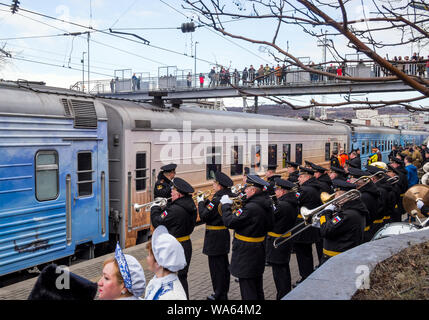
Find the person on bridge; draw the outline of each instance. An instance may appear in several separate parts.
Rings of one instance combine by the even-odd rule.
[[[187,277],[192,255],[192,244],[190,236],[193,231],[196,224],[197,214],[197,209],[191,195],[194,191],[194,189],[189,183],[182,179],[177,177],[172,180],[173,184],[171,192],[172,202],[167,204],[166,208],[162,208],[159,203],[153,204],[151,208],[151,223],[154,228],[158,227],[160,225],[164,225],[175,238],[180,242],[184,249],[187,264],[185,268],[178,271],[178,276],[186,293],[187,298],[189,299],[189,294]]]
[[[203,88],[204,84],[204,81],[205,77],[201,72],[199,75],[200,88]]]
[[[273,207],[271,201],[262,190],[269,184],[257,175],[248,174],[244,191],[246,195],[243,206],[233,211],[232,202],[228,195],[224,195],[220,200],[222,212],[222,218],[225,226],[235,230],[233,244],[230,270],[232,275],[238,278],[240,287],[241,296],[243,300],[264,300],[263,279],[263,274],[265,267],[265,248],[264,241],[268,231],[271,231],[273,226]]]
[[[230,278],[228,255],[230,250],[230,235],[229,230],[225,226],[222,219],[222,211],[219,212],[220,199],[226,194],[230,197],[234,197],[231,191],[233,184],[232,179],[222,172],[218,171],[215,174],[215,179],[213,183],[213,189],[215,193],[212,200],[206,199],[202,195],[197,198],[198,204],[198,210],[201,221],[206,222],[206,228],[203,249],[203,254],[207,255],[211,279],[214,293],[206,299],[210,300],[228,300],[227,294],[229,290]]]
[[[187,296],[177,275],[177,271],[184,269],[186,265],[186,260],[184,250],[180,243],[171,235],[165,227],[161,225],[154,230],[151,241],[147,243],[146,247],[148,251],[148,255],[146,259],[149,270],[153,272],[154,276],[149,282],[145,294],[144,300],[186,300]]]

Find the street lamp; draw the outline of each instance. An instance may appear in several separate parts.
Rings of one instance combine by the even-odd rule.
[[[84,55],[88,52],[82,52],[82,57],[81,61],[82,65],[82,89],[83,93],[85,91],[84,88]]]
[[[198,76],[197,78],[196,62],[196,54],[197,44],[200,42],[196,41],[195,43],[195,47],[194,62],[194,67],[195,83],[195,87],[197,87],[197,82]]]

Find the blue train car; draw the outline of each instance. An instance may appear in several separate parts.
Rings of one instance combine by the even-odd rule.
[[[0,83],[0,237],[0,276],[13,272],[73,255],[77,247],[87,247],[90,256],[95,245],[108,240],[108,195],[107,120],[104,108],[99,102],[85,96],[81,96],[64,89],[60,92],[56,89],[34,85],[30,87],[9,83]]]
[[[406,145],[413,144],[419,145],[423,144],[426,138],[428,137],[429,133],[427,132],[416,131],[410,130],[401,130],[401,135],[400,144],[405,147]]]
[[[400,130],[392,128],[381,127],[353,126],[351,132],[350,141],[351,149],[355,150],[360,148],[361,156],[360,154],[362,167],[366,166],[368,158],[371,153],[371,149],[373,146],[377,146],[381,153],[383,162],[388,162],[388,156],[392,149],[392,146],[400,143]]]

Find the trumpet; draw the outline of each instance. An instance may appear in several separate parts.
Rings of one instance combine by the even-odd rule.
[[[168,198],[157,197],[154,201],[147,203],[143,204],[139,204],[135,203],[134,205],[134,209],[137,213],[138,212],[143,208],[145,208],[145,211],[149,211],[151,206],[153,205],[157,205],[162,207],[166,205],[167,203],[171,198],[172,197]]]
[[[241,190],[242,188],[243,190],[243,186],[242,184],[238,184],[231,187],[231,192],[235,194],[239,193]]]
[[[340,206],[349,201],[354,200],[360,197],[360,191],[356,189],[352,189],[336,198],[316,208],[310,210],[305,207],[301,208],[300,212],[304,220],[304,221],[298,224],[274,240],[273,244],[274,248],[276,248],[285,242],[291,239],[308,228],[317,223],[322,215],[323,210],[328,206],[332,204]],[[294,231],[300,228],[301,229],[289,237],[282,239],[285,235]],[[305,226],[301,228],[304,224]]]
[[[192,197],[192,198],[195,202],[199,196],[203,195],[204,200],[208,198],[211,195],[212,191],[210,190],[205,190],[207,191],[202,192],[204,191],[199,191],[195,193]]]

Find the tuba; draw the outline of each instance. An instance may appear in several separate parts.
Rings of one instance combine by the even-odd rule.
[[[300,212],[304,220],[304,221],[298,224],[274,240],[273,244],[274,248],[276,248],[285,242],[291,239],[308,228],[315,224],[319,221],[325,208],[332,204],[338,206],[340,206],[349,201],[357,199],[360,197],[360,193],[358,189],[353,189],[343,194],[336,198],[331,200],[316,208],[310,210],[305,207],[301,208]],[[291,233],[300,228],[301,229],[289,237],[281,239],[281,238],[289,233]],[[302,228],[300,227],[305,226]]]

